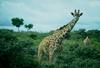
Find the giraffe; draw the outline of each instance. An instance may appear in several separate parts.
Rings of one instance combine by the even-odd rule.
[[[91,42],[88,36],[84,39],[84,42],[83,40],[84,45],[90,45],[91,43]]]
[[[77,11],[75,8],[74,14],[72,11],[71,14],[74,18],[67,24],[54,31],[54,33],[53,34],[46,37],[41,41],[38,47],[38,58],[40,62],[41,60],[42,59],[44,55],[48,55],[48,59],[50,63],[52,62],[53,58],[56,53],[57,52],[61,52],[63,50],[63,46],[62,43],[65,38],[67,35],[73,28],[79,19],[81,15],[82,16],[83,13],[80,13],[80,10]]]

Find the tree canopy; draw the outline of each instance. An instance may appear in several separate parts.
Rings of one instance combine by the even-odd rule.
[[[25,24],[25,29],[26,27],[27,31],[31,29],[32,27],[33,29],[33,24]]]
[[[19,32],[19,27],[24,24],[23,21],[25,21],[21,18],[22,19],[18,18],[12,18],[11,20],[13,25],[17,27]]]

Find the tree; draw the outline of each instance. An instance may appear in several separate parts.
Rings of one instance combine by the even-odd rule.
[[[16,18],[12,18],[11,20],[13,25],[17,27],[19,32],[19,27],[24,24],[23,21],[25,21],[21,18],[22,19]]]
[[[28,25],[26,23],[24,26],[27,30],[28,32]]]
[[[27,31],[31,29],[32,27],[33,29],[33,24],[26,24],[25,27],[27,30]]]

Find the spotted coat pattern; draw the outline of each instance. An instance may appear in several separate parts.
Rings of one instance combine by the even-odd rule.
[[[76,11],[75,9],[74,14],[72,11],[71,13],[74,18],[67,24],[54,31],[54,33],[53,34],[46,37],[40,42],[38,49],[38,56],[39,62],[43,57],[43,55],[48,55],[48,58],[50,62],[51,62],[55,54],[56,56],[56,53],[60,53],[63,49],[63,47],[62,43],[65,38],[65,37],[73,28],[79,19],[79,17],[83,14],[79,12],[81,11],[80,10]]]

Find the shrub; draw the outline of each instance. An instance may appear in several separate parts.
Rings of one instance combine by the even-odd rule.
[[[24,40],[26,39],[23,40],[19,39],[21,40],[17,39],[17,34],[15,37],[12,31],[8,30],[0,30],[0,38],[1,36],[0,40],[1,44],[0,42],[0,68],[37,68],[39,66],[37,61],[36,61],[34,57],[35,51],[36,50],[33,50],[32,46],[34,45],[32,41],[33,40]],[[33,51],[34,54],[32,54]]]

